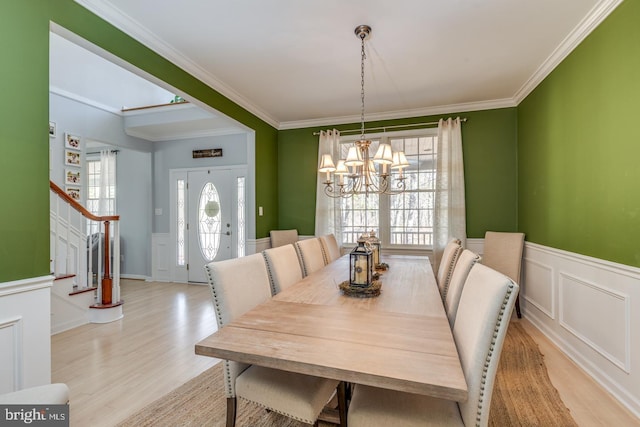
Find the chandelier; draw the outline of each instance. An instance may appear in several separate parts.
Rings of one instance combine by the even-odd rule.
[[[363,24],[355,28],[355,33],[361,42],[361,119],[360,138],[348,150],[346,158],[338,161],[337,166],[335,165],[331,154],[322,154],[318,171],[326,174],[326,181],[323,182],[325,194],[330,197],[350,197],[357,193],[374,194],[399,194],[405,190],[405,177],[403,171],[409,164],[403,151],[393,152],[390,143],[380,143],[375,155],[371,158],[369,150],[372,141],[365,138],[364,97],[364,62],[366,57],[364,41],[371,34],[371,27]],[[398,170],[397,174],[392,176],[391,170]]]

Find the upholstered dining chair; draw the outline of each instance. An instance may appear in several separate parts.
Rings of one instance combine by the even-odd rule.
[[[521,270],[524,242],[525,237],[524,233],[510,232],[500,232],[486,231],[482,259],[482,263],[504,274],[509,277],[515,282],[520,284],[521,278]],[[515,306],[517,317],[521,319],[521,313],[519,300],[518,296]]]
[[[341,257],[340,248],[334,234],[330,234],[319,237],[323,251],[323,254],[325,258],[325,264],[329,265],[328,264]]]
[[[440,292],[440,294],[444,302],[447,290],[452,273],[458,258],[463,249],[460,240],[456,238],[452,238],[446,246],[443,252],[437,272],[436,279]]]
[[[298,241],[295,245],[303,272],[303,276],[305,277],[314,272],[324,267],[325,265],[325,260],[322,249],[322,246],[319,238],[311,238]]]
[[[38,405],[69,404],[69,389],[67,385],[62,383],[55,383],[46,385],[32,387],[8,393],[0,394],[0,405],[21,404]]]
[[[287,230],[271,230],[270,235],[271,247],[273,248],[290,244],[294,244],[299,238],[297,229],[289,229]]]
[[[481,258],[479,255],[465,248],[460,255],[455,265],[445,297],[445,308],[451,328],[453,329],[460,299],[464,285],[472,268]]]
[[[338,389],[340,409],[346,407],[344,388],[339,381],[231,361],[223,360],[224,386],[227,399],[226,427],[234,427],[236,417],[237,397],[253,402],[263,407],[305,423],[315,425],[319,414]],[[218,327],[222,328],[228,323],[271,297],[270,286],[265,263],[262,254],[258,253],[244,257],[209,263],[205,267],[211,289]]]
[[[440,426],[487,426],[495,376],[511,314],[519,288],[510,278],[477,262],[471,270],[463,290],[453,331],[468,389],[468,399],[464,402],[458,402],[421,395],[372,387],[359,384],[355,386],[348,414],[348,427],[397,426],[409,427]]]
[[[275,295],[284,289],[303,279],[301,266],[299,262],[298,256],[294,245],[289,244],[282,246],[264,250],[262,253],[265,261],[271,286],[272,295]]]

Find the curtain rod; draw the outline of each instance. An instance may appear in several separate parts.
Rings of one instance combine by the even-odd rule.
[[[423,126],[436,125],[440,122],[436,121],[437,122],[429,122],[417,123],[401,125],[394,125],[378,127],[369,128],[365,128],[365,131],[380,130],[386,131],[387,129],[404,128],[414,127],[419,126]],[[341,134],[349,132],[361,132],[361,129],[352,129],[348,130],[340,131]],[[462,122],[467,122],[467,117],[459,119]],[[320,135],[320,132],[314,132],[313,135],[315,136]]]

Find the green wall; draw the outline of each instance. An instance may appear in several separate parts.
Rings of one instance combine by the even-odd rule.
[[[0,106],[0,282],[49,274],[49,198],[48,179],[49,171],[48,102],[49,78],[48,74],[49,60],[48,52],[49,24],[47,13],[49,0],[30,0],[29,2],[19,1],[0,1],[0,92],[4,98]]]
[[[198,99],[255,130],[256,148],[256,206],[264,206],[265,216],[257,217],[256,237],[266,237],[270,229],[277,228],[278,217],[277,170],[277,130],[221,95],[217,92],[70,0],[0,1],[0,43],[2,58],[2,76],[0,90],[5,100],[0,108],[2,123],[0,130],[0,142],[2,149],[0,160],[0,193],[2,200],[0,211],[0,282],[49,274],[49,234],[48,151],[49,57],[49,21],[54,22],[145,71]]]
[[[450,116],[468,117],[468,121],[462,125],[463,147],[465,167],[467,222],[467,236],[473,238],[482,238],[486,230],[513,231],[517,230],[517,189],[516,108],[454,113]],[[314,235],[316,175],[318,160],[318,137],[312,135],[319,127],[279,131],[278,158],[280,228],[297,228],[302,235]],[[366,123],[367,127],[388,126],[402,124],[437,121],[442,115]],[[335,127],[340,130],[359,128],[359,123],[336,126],[323,126],[322,130]]]
[[[463,126],[467,203],[467,237],[483,237],[485,230],[524,231],[528,241],[640,267],[640,251],[635,243],[640,235],[640,198],[637,194],[640,177],[640,127],[635,125],[640,88],[640,2],[625,2],[516,108],[455,113],[470,118]],[[49,273],[48,140],[48,63],[49,21],[53,21],[248,126],[256,131],[256,206],[263,206],[265,215],[256,219],[257,238],[268,236],[269,229],[297,227],[301,234],[314,233],[315,185],[317,162],[317,128],[288,130],[280,132],[70,0],[0,1],[0,51],[2,55],[0,90],[5,100],[0,107],[0,143],[3,151],[0,157],[0,241],[0,282],[44,275]],[[440,115],[371,123],[366,126],[392,125],[435,120]],[[349,130],[358,124],[337,126]]]
[[[639,111],[640,83],[640,1],[625,1],[518,106],[519,198],[519,229],[527,234],[527,240],[544,245],[629,265],[640,266],[640,128],[637,123]]]

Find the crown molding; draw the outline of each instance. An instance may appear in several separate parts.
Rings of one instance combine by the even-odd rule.
[[[121,110],[112,107],[95,101],[90,99],[54,86],[50,86],[49,91],[50,93],[96,108],[119,116],[124,116]]]
[[[206,84],[224,96],[272,126],[278,128],[279,122],[264,111],[213,75],[183,55],[135,20],[127,15],[119,9],[101,0],[74,0],[80,5],[163,57]]]
[[[577,47],[592,31],[602,23],[614,9],[621,4],[623,0],[601,0],[560,44],[534,73],[514,95],[514,99],[518,105]]]
[[[394,111],[390,112],[367,114],[365,118],[367,122],[398,119],[464,112],[513,107],[518,106],[513,98],[506,98],[496,100],[446,105],[434,107]],[[361,115],[351,115],[353,116],[331,117],[308,120],[281,122],[278,130],[296,129],[309,127],[330,126],[343,124],[358,123],[361,119]]]
[[[272,126],[279,130],[353,123],[360,122],[360,115],[333,117],[296,121],[280,122],[251,102],[213,75],[187,58],[119,9],[101,0],[74,0],[79,4],[117,28],[200,80],[229,99]],[[601,0],[558,46],[544,62],[511,98],[469,103],[455,104],[417,109],[393,111],[384,113],[367,114],[367,121],[388,120],[469,111],[514,107],[518,105],[614,10],[621,4],[623,0]]]

